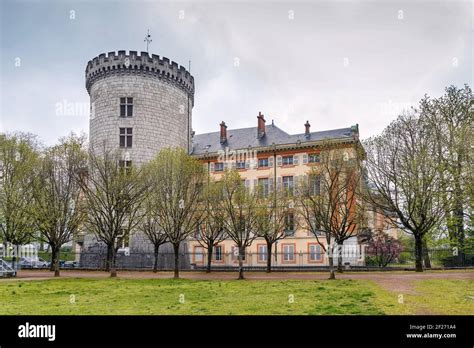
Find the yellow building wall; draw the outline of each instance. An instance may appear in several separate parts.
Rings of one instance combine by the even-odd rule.
[[[292,266],[328,265],[328,257],[321,248],[321,254],[310,253],[310,246],[319,244],[312,233],[297,228],[294,234],[279,241],[273,245],[272,256],[272,266]],[[276,171],[276,178],[286,176],[301,176],[306,174],[310,171],[312,166],[317,166],[317,163],[303,164],[303,154],[319,153],[308,149],[297,151],[284,151],[276,153],[281,156],[290,155],[294,155],[298,156],[298,164],[294,165],[281,166],[277,166]],[[238,265],[237,252],[234,241],[228,239],[218,244],[222,247],[222,260],[217,260],[213,257],[213,266],[226,265]],[[245,266],[266,266],[266,257],[263,253],[260,258],[258,254],[258,249],[260,245],[266,245],[264,238],[257,238],[253,242],[246,250],[246,255]],[[254,185],[254,180],[261,178],[273,178],[274,172],[274,167],[262,168],[244,169],[238,170],[242,180],[249,180],[250,188],[253,189]],[[203,265],[207,263],[206,251],[196,240],[190,239],[187,244],[189,253],[191,254],[191,263],[198,265]],[[337,150],[346,152],[349,158],[355,157],[355,149],[352,145]],[[223,172],[210,172],[211,176],[217,181],[221,180]],[[285,256],[285,246],[291,245],[294,251],[293,256],[287,252]],[[266,153],[264,154],[258,154],[258,158],[267,158],[274,155]],[[319,236],[319,242],[326,246],[325,238]],[[358,264],[362,264],[363,260],[360,260]],[[273,184],[276,185],[276,179]],[[275,248],[277,252],[275,256]]]

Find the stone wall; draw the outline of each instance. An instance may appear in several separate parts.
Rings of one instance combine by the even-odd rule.
[[[133,127],[133,141],[132,148],[124,148],[120,150],[124,155],[127,151],[133,164],[140,165],[150,160],[158,153],[161,148],[169,146],[177,146],[186,148],[188,144],[188,97],[182,90],[177,87],[150,76],[136,76],[132,74],[122,76],[114,75],[98,80],[91,86],[90,93],[91,108],[90,131],[90,144],[92,148],[100,148],[105,144],[110,149],[119,149],[119,128],[124,127]],[[133,97],[133,117],[120,117],[120,100],[124,97]],[[192,108],[190,103],[189,112],[189,122],[191,123]]]

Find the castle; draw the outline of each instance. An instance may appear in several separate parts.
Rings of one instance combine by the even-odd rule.
[[[296,180],[319,162],[317,146],[326,141],[337,143],[350,158],[360,145],[358,125],[340,129],[313,132],[308,120],[304,125],[304,132],[292,136],[272,123],[267,126],[264,114],[258,113],[256,127],[228,130],[225,121],[218,125],[215,132],[194,135],[192,128],[192,110],[194,103],[194,79],[185,68],[166,58],[133,51],[120,51],[100,55],[88,62],[86,69],[86,86],[91,102],[90,139],[91,147],[105,146],[121,151],[123,158],[120,164],[126,167],[132,164],[140,165],[152,159],[162,147],[171,146],[184,147],[207,167],[209,174],[218,179],[228,167],[236,168],[249,189],[255,189],[261,185],[266,193],[275,186],[292,190]],[[275,261],[274,265],[297,264],[326,264],[327,260],[315,239],[310,233],[298,230],[290,215],[287,226],[288,237],[275,245],[275,254],[284,255]],[[232,265],[236,260],[232,241],[226,240],[216,246],[213,261],[217,265]],[[192,255],[192,259],[185,262],[197,265],[204,263],[204,250],[195,240],[191,239],[182,247]],[[246,260],[247,265],[265,263],[266,244],[257,238],[248,253],[256,255],[253,260]],[[146,250],[147,242],[138,234],[133,235],[131,240],[123,241],[123,247],[132,250]],[[220,159],[227,150],[242,153],[253,152],[252,156],[238,156],[230,162]],[[355,236],[348,244],[358,245]],[[86,237],[85,246],[93,242]]]

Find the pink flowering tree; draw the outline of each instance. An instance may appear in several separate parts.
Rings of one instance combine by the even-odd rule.
[[[398,258],[403,249],[401,242],[393,237],[390,236],[382,231],[377,231],[372,237],[369,242],[367,250],[367,255],[373,259],[379,267],[385,267],[392,262]]]

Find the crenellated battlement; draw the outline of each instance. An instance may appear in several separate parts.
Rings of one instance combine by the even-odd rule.
[[[129,51],[128,55],[124,49],[117,52],[103,53],[89,61],[85,70],[86,80],[86,89],[90,94],[90,88],[95,81],[102,78],[116,74],[121,75],[136,74],[146,76],[154,76],[164,81],[174,84],[186,92],[190,94],[192,99],[194,95],[194,77],[183,67],[165,57],[161,57],[154,54],[150,55],[146,52]]]

